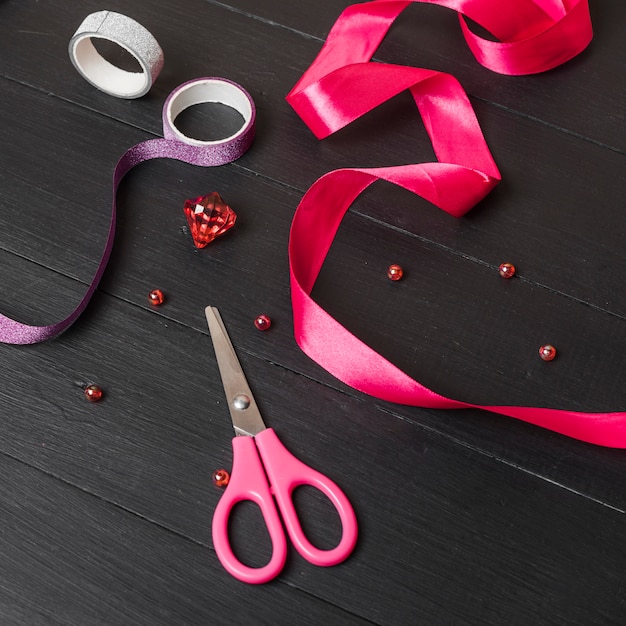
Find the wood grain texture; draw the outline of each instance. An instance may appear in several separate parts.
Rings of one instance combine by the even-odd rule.
[[[167,56],[164,71],[146,98],[127,102],[99,93],[75,72],[67,56],[67,42],[86,14],[104,8],[93,0],[77,3],[4,0],[0,5],[0,311],[31,323],[53,323],[73,310],[94,273],[109,223],[112,167],[127,147],[159,135],[162,101],[175,86],[197,76],[223,76],[244,84],[258,106],[257,137],[251,150],[233,165],[205,169],[163,159],[135,167],[119,187],[116,245],[99,292],[77,324],[55,341],[28,347],[0,345],[0,494],[0,622],[4,624],[451,624],[622,624],[626,452],[587,445],[483,410],[438,411],[384,404],[344,386],[305,357],[293,341],[288,276],[287,241],[292,215],[303,193],[318,176],[336,167],[390,165],[434,158],[411,97],[401,95],[326,141],[316,141],[283,98],[314,57],[346,1],[112,1],[105,7],[135,17],[157,37]],[[466,88],[504,179],[494,192],[462,220],[452,218],[401,189],[380,183],[359,198],[343,222],[313,295],[345,325],[410,374],[439,392],[472,402],[553,406],[584,410],[626,410],[624,306],[626,161],[623,2],[590,0],[596,38],[584,55],[544,76],[513,78],[494,75],[477,65],[466,48],[453,12],[432,6],[413,5],[397,20],[376,59],[451,71]],[[206,304],[219,306],[265,417],[297,457],[328,474],[347,492],[361,524],[358,547],[348,562],[331,569],[312,567],[292,550],[281,578],[263,587],[248,587],[227,576],[215,558],[210,535],[210,518],[221,492],[210,483],[213,470],[231,465],[230,424],[203,314]],[[237,227],[203,251],[193,248],[181,206],[185,199],[217,190],[238,213]],[[237,514],[238,551],[257,563],[267,557],[269,548],[256,511],[244,506]],[[304,491],[297,500],[312,536],[324,545],[338,535],[337,521],[325,502]],[[195,107],[181,124],[197,135],[237,122],[214,107]],[[547,340],[559,347],[559,358],[549,365],[537,361],[536,348]],[[105,388],[105,400],[94,406],[82,398],[82,387],[91,381]],[[496,268],[504,260],[516,263],[518,278],[502,282]],[[399,262],[407,274],[398,284],[386,280],[386,267]],[[268,333],[258,333],[251,322],[260,312],[274,321]],[[151,308],[146,294],[157,286],[166,293],[166,304]]]

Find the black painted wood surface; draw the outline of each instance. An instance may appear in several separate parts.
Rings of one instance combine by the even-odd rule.
[[[410,96],[401,95],[326,141],[317,141],[283,99],[314,57],[346,1],[154,0],[66,3],[50,0],[3,0],[0,4],[0,311],[37,325],[54,322],[73,310],[95,270],[108,226],[113,166],[127,147],[160,134],[160,107],[174,86],[198,76],[224,76],[245,85],[258,107],[257,137],[251,151],[233,164],[207,170],[168,160],[141,164],[126,177],[118,192],[118,228],[113,256],[99,291],[80,320],[59,339],[29,347],[0,345],[0,624],[622,624],[624,620],[626,452],[593,446],[487,412],[426,410],[383,403],[342,385],[303,355],[293,340],[288,278],[287,240],[291,217],[303,193],[318,176],[336,167],[388,165],[432,159],[432,151]],[[625,217],[626,4],[617,0],[590,0],[595,37],[587,52],[545,75],[513,78],[495,75],[477,64],[465,46],[452,11],[420,4],[406,9],[377,53],[377,59],[453,72],[467,90],[504,181],[464,219],[454,219],[405,191],[378,183],[356,202],[343,223],[313,295],[345,325],[414,377],[442,394],[477,403],[539,405],[590,411],[626,410]],[[354,504],[360,524],[360,541],[348,562],[327,570],[310,565],[292,550],[281,578],[265,586],[248,586],[227,576],[216,559],[210,535],[211,515],[221,493],[210,481],[213,470],[231,465],[230,424],[203,314],[206,304],[219,306],[264,415],[295,455],[336,479]],[[166,54],[166,66],[147,97],[123,101],[97,91],[77,74],[67,56],[68,40],[87,13],[107,8],[131,15],[155,34]],[[223,195],[240,216],[234,231],[200,252],[192,246],[182,210],[183,200],[215,190]],[[314,540],[329,546],[338,537],[337,521],[325,502],[306,490],[296,497]],[[237,518],[239,550],[259,564],[270,550],[256,511],[246,506]],[[237,124],[233,117],[205,106],[189,112],[180,123],[198,136],[210,125]],[[559,348],[559,358],[548,365],[538,360],[537,347],[548,340]],[[91,381],[105,388],[105,400],[89,405],[81,388]],[[505,260],[519,267],[516,280],[502,281],[496,267]],[[407,274],[398,284],[387,281],[386,267],[399,262]],[[159,286],[168,299],[158,310],[147,303],[147,293]],[[260,312],[271,316],[273,328],[262,334],[251,323]]]

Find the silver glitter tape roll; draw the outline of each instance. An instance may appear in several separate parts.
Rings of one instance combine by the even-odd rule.
[[[98,11],[87,16],[79,26],[69,43],[69,53],[71,61],[77,70],[86,80],[99,89],[113,96],[130,99],[141,97],[147,93],[163,67],[164,59],[163,53],[158,43],[151,33],[136,21],[124,15],[110,11]],[[117,67],[102,57],[91,42],[95,38],[109,40],[123,48],[135,58],[141,67],[141,72],[130,72]]]

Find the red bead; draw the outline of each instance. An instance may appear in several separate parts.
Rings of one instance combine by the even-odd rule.
[[[207,195],[202,196],[186,201],[183,208],[186,217],[189,225],[194,243],[197,248],[203,248],[217,237],[223,234],[233,226],[237,218],[235,213],[223,200],[217,192],[212,192]]]
[[[539,349],[539,354],[541,359],[545,361],[551,361],[555,358],[557,353],[555,347],[549,344],[544,344]]]
[[[391,264],[393,265],[389,266],[387,274],[389,279],[393,281],[399,281],[403,276],[403,271],[402,267],[396,264]]]
[[[271,325],[271,319],[267,315],[263,314],[257,317],[254,322],[255,326],[258,330],[264,331],[269,329]]]
[[[154,289],[149,293],[148,298],[149,301],[152,305],[157,306],[161,305],[164,301],[164,296],[163,292],[159,289]]]
[[[230,477],[228,472],[223,469],[218,469],[213,473],[212,480],[215,485],[219,487],[225,487],[228,485]]]
[[[97,402],[103,397],[103,392],[101,388],[94,384],[92,384],[87,386],[84,390],[84,394],[87,400],[91,402]]]
[[[516,269],[514,265],[510,263],[502,263],[499,267],[499,273],[502,278],[508,279],[513,277],[516,273]]]

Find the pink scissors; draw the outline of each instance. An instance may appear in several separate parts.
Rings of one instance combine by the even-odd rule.
[[[283,568],[287,554],[287,542],[279,511],[290,539],[300,554],[309,562],[319,566],[336,565],[348,557],[355,545],[357,537],[357,522],[352,506],[343,492],[332,480],[298,460],[284,447],[273,430],[264,424],[218,310],[214,307],[206,307],[205,312],[236,436],[233,440],[233,465],[230,480],[215,510],[212,526],[213,541],[218,558],[226,570],[237,579],[252,584],[265,583],[277,576]],[[240,501],[251,501],[259,506],[272,542],[272,556],[267,564],[258,568],[246,566],[236,557],[231,547],[228,532],[228,523],[233,507]],[[342,536],[337,546],[329,550],[321,550],[312,545],[304,534],[292,500],[292,492],[300,485],[310,485],[326,495],[338,512],[342,526]]]

